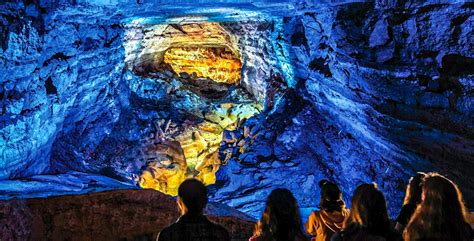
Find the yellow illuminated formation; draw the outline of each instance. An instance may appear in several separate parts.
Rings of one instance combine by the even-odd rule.
[[[182,149],[179,142],[165,139],[153,139],[142,147],[141,148],[141,156],[148,160],[152,160],[148,164],[146,169],[142,173],[139,179],[139,183],[142,188],[151,188],[172,195],[177,195],[179,185],[185,180],[186,168],[187,170],[186,160]]]
[[[172,68],[174,72],[178,73],[185,72],[189,74],[195,73],[197,77],[206,77],[218,82],[233,84],[238,83],[241,77],[240,73],[241,65],[239,58],[234,57],[231,51],[229,51],[224,48],[171,48],[165,52],[164,58],[164,62],[169,64]]]
[[[176,74],[187,73],[191,78],[182,76],[182,80],[192,81],[198,78],[208,78],[216,82],[230,84],[240,84],[242,64],[240,60],[239,44],[239,37],[228,32],[225,27],[216,22],[199,22],[197,23],[169,24],[154,25],[145,31],[139,31],[133,26],[126,34],[127,45],[125,45],[126,61],[131,68],[138,73],[145,72],[160,72],[171,68]],[[142,157],[138,157],[148,166],[140,174],[138,180],[141,187],[146,188],[152,188],[172,195],[176,195],[177,188],[186,177],[194,177],[202,181],[206,184],[212,184],[216,182],[216,174],[222,162],[219,158],[218,151],[224,130],[234,130],[242,120],[249,118],[262,110],[262,105],[255,103],[222,103],[218,105],[212,105],[211,110],[199,114],[204,114],[203,118],[198,121],[183,124],[171,123],[176,131],[167,134],[165,130],[159,130],[154,139],[146,140],[147,144],[141,147]]]
[[[249,118],[261,111],[262,107],[260,104],[229,104],[222,104],[221,107],[205,115],[205,121],[189,128],[178,136],[176,140],[180,142],[185,156],[188,168],[193,172],[193,177],[201,180],[206,184],[214,184],[216,180],[215,174],[218,170],[221,163],[218,156],[219,145],[222,140],[222,135],[224,130],[232,130],[236,128],[239,121]]]
[[[161,141],[157,144],[149,144],[144,146],[142,152],[147,153],[146,158],[154,160],[148,164],[147,168],[140,175],[139,181],[141,188],[152,188],[171,195],[177,195],[177,188],[186,177],[194,177],[202,181],[206,184],[214,184],[216,181],[216,174],[222,162],[219,158],[218,153],[219,145],[222,140],[223,130],[234,130],[241,120],[249,118],[262,110],[262,105],[253,103],[245,104],[236,104],[226,103],[206,114],[203,122],[193,125],[189,127],[178,135],[173,138],[176,140]]]

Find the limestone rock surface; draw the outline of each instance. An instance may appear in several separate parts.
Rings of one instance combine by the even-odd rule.
[[[9,241],[18,240],[76,240],[81,241],[92,240],[154,240],[160,230],[174,222],[179,216],[175,200],[169,196],[153,190],[116,190],[90,194],[72,195],[39,199],[18,199],[0,202],[0,239]],[[246,240],[251,236],[254,222],[243,214],[222,205],[215,207],[211,203],[207,209],[211,210],[208,214],[210,219],[224,226],[231,234],[233,240]]]

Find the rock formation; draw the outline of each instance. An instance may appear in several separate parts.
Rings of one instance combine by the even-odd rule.
[[[145,3],[125,0],[115,1],[63,1],[6,2],[0,4],[0,179],[0,183],[18,183],[33,176],[50,175],[63,177],[75,172],[106,176],[133,185],[144,185],[175,194],[177,183],[185,177],[197,177],[211,185],[212,199],[258,217],[266,197],[274,187],[287,187],[293,191],[303,211],[317,207],[318,181],[324,177],[340,183],[346,202],[357,185],[363,182],[377,182],[387,198],[391,214],[395,215],[402,202],[407,179],[417,171],[439,171],[459,184],[469,207],[474,205],[473,180],[474,158],[473,4],[466,0],[448,1],[383,0],[369,1],[283,1],[227,1],[223,3],[207,0],[198,5],[184,0],[182,6],[171,5],[168,0]],[[222,61],[238,59],[241,63],[240,78],[233,78],[229,83],[211,79],[221,75],[201,75],[176,71],[171,64],[164,61],[167,51],[172,56],[194,48],[220,48],[203,57],[210,58],[219,52]],[[19,195],[15,187],[5,188],[4,197]],[[21,187],[26,194],[37,188],[28,182]],[[233,65],[220,73],[236,73]],[[76,190],[94,191],[80,186]]]
[[[0,240],[76,240],[80,241],[93,240],[113,241],[120,240],[155,240],[158,233],[164,228],[177,220],[179,213],[175,202],[171,197],[153,190],[116,190],[90,194],[64,196],[41,199],[19,199],[8,201],[0,201]],[[208,208],[208,214],[210,219],[224,226],[232,236],[232,240],[247,240],[252,233],[253,221],[243,214],[222,205],[215,205],[211,203]]]

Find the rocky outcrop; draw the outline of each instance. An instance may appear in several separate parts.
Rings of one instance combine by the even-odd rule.
[[[287,187],[293,191],[302,208],[311,209],[317,207],[318,180],[326,177],[340,184],[347,202],[356,185],[365,182],[377,182],[386,195],[391,213],[395,214],[400,206],[408,177],[417,171],[439,171],[459,183],[469,206],[474,202],[474,186],[470,177],[474,167],[473,54],[472,20],[473,4],[466,1],[430,1],[384,0],[368,2],[354,1],[303,1],[252,1],[255,5],[190,5],[180,8],[154,4],[133,3],[65,1],[25,5],[9,3],[1,5],[0,30],[0,96],[2,108],[0,136],[0,179],[16,178],[48,173],[55,174],[72,170],[100,174],[131,183],[137,182],[145,168],[151,179],[179,168],[180,181],[186,175],[212,181],[212,198],[258,217],[268,193],[275,187]],[[193,33],[207,21],[212,22],[212,28],[204,41],[214,41],[212,46],[224,46],[240,56],[242,67],[240,85],[227,85],[189,74],[175,73],[162,69],[160,57],[171,45],[174,34],[182,44],[186,31],[182,26],[191,27]],[[181,151],[164,153],[177,140],[188,162],[184,165]],[[157,143],[165,143],[162,149],[156,148]],[[212,33],[221,34],[220,38],[213,37]]]
[[[33,4],[25,6],[21,3],[6,3],[1,6],[2,36],[3,42],[0,52],[0,79],[2,102],[2,119],[0,133],[2,145],[0,149],[0,179],[24,177],[53,171],[80,167],[87,169],[81,152],[90,151],[110,130],[117,119],[122,105],[119,96],[126,95],[118,85],[123,64],[123,50],[121,46],[121,32],[116,18],[103,18],[98,22],[86,20],[87,16],[81,15],[41,14],[41,11],[50,11]],[[59,161],[65,151],[60,148],[73,148],[77,150],[68,153],[74,161],[66,163]],[[78,138],[85,148],[80,151],[77,147]],[[53,149],[53,145],[61,147]]]
[[[216,199],[250,213],[258,213],[262,208],[264,199],[274,187],[286,187],[293,191],[302,207],[315,207],[319,203],[317,181],[323,178],[330,178],[341,185],[346,201],[350,200],[351,193],[358,184],[365,182],[377,182],[386,195],[392,215],[396,215],[403,199],[405,182],[416,171],[439,171],[459,183],[469,206],[474,202],[470,172],[474,169],[473,114],[472,72],[465,67],[472,65],[472,29],[468,20],[472,18],[472,5],[460,3],[449,4],[417,3],[410,1],[398,1],[392,4],[381,3],[348,3],[335,6],[305,2],[299,5],[299,15],[285,17],[286,44],[291,50],[291,61],[295,67],[296,94],[284,93],[280,103],[276,102],[275,109],[247,122],[226,141],[224,153],[234,153],[235,161],[222,168],[218,174],[220,186],[215,195]],[[243,140],[254,144],[244,152],[238,152],[243,148],[234,144]]]
[[[154,240],[159,231],[175,221],[179,216],[176,204],[173,198],[153,190],[118,190],[91,194],[54,197],[42,199],[20,199],[0,202],[0,240],[6,240],[115,240]],[[217,206],[213,208],[212,203],[208,209],[212,212],[208,214],[212,220],[223,225],[231,234],[233,240],[246,240],[252,235],[253,222],[240,213],[227,207]],[[222,214],[233,214],[241,217],[222,216]]]

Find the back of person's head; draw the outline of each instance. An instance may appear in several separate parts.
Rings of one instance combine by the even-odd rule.
[[[188,213],[193,214],[200,214],[207,204],[208,200],[207,193],[207,189],[203,183],[196,179],[187,179],[179,186],[178,191],[178,196],[187,209]]]
[[[421,185],[424,178],[427,174],[422,172],[418,172],[415,176],[411,177],[408,185],[407,186],[406,194],[404,202],[404,204],[418,204],[421,200],[422,189]]]
[[[292,194],[288,189],[278,188],[273,190],[267,199],[266,206],[261,219],[256,226],[254,235],[260,239],[258,240],[271,241],[286,241],[301,240],[304,236],[302,229],[302,224],[297,203],[296,200]]]
[[[383,193],[378,189],[376,183],[370,184],[363,184],[357,187],[353,195],[351,202],[350,215],[345,221],[343,230],[350,232],[356,232],[361,231],[371,235],[376,235],[386,237],[391,233],[391,228],[388,216],[386,202]]]
[[[320,192],[320,209],[324,210],[328,212],[337,211],[341,212],[345,205],[344,201],[342,199],[342,193],[337,185],[333,182],[326,180],[322,180],[319,182]]]
[[[452,181],[441,175],[436,173],[430,173],[423,179],[422,186],[422,198],[421,202],[418,206],[404,233],[405,240],[417,240],[421,239],[432,240],[454,240],[463,241],[472,240],[472,232],[465,219],[465,208],[461,193],[458,187]]]

